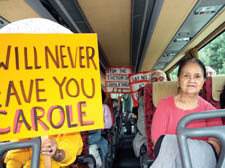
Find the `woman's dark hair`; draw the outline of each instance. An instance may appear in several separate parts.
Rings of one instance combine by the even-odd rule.
[[[179,63],[179,67],[177,76],[179,77],[182,70],[185,65],[190,62],[197,63],[201,68],[202,69],[204,78],[206,78],[207,77],[205,65],[198,59],[193,57],[189,57],[182,59]]]
[[[221,109],[225,108],[225,86],[224,84],[224,88],[221,94],[220,95],[220,103]]]

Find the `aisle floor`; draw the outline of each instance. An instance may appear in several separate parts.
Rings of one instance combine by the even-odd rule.
[[[113,168],[140,168],[140,165],[139,158],[135,157],[132,146],[132,142],[134,137],[134,135],[126,135],[125,133],[121,139],[120,147],[119,148],[116,154],[116,156],[114,162]]]

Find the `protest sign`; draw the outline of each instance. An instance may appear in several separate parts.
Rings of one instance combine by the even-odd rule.
[[[130,93],[130,88],[128,75],[132,73],[132,68],[130,67],[106,67],[105,76],[105,92],[108,93]]]
[[[101,94],[100,74],[99,65],[97,34],[0,34],[0,72],[1,76],[0,91],[0,141],[34,137],[41,136],[90,130],[104,128],[103,117]]]
[[[142,72],[131,74],[130,73],[129,78],[131,93],[133,102],[133,106],[136,107],[138,106],[138,94],[137,92],[139,88],[143,87],[149,82],[150,76],[152,71],[145,71],[147,72]]]

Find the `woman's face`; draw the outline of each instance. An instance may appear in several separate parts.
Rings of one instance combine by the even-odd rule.
[[[198,63],[190,62],[186,64],[181,71],[179,78],[179,83],[181,88],[181,92],[187,94],[194,94],[198,95],[203,85],[205,80],[204,78],[203,71]]]

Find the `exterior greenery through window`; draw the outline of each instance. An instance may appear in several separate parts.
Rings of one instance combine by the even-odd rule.
[[[198,51],[198,54],[201,61],[207,66],[209,66],[213,68],[217,73],[218,74],[225,74],[225,31],[222,33],[206,45]]]
[[[211,41],[198,51],[198,53],[200,60],[206,65],[204,66],[209,66],[213,68],[217,73],[218,74],[225,74],[225,31]],[[178,67],[176,67],[170,74],[171,81],[172,80],[177,80],[177,75]]]
[[[178,66],[171,72],[170,72],[169,76],[170,74],[170,78],[172,81],[176,81],[177,80]]]

